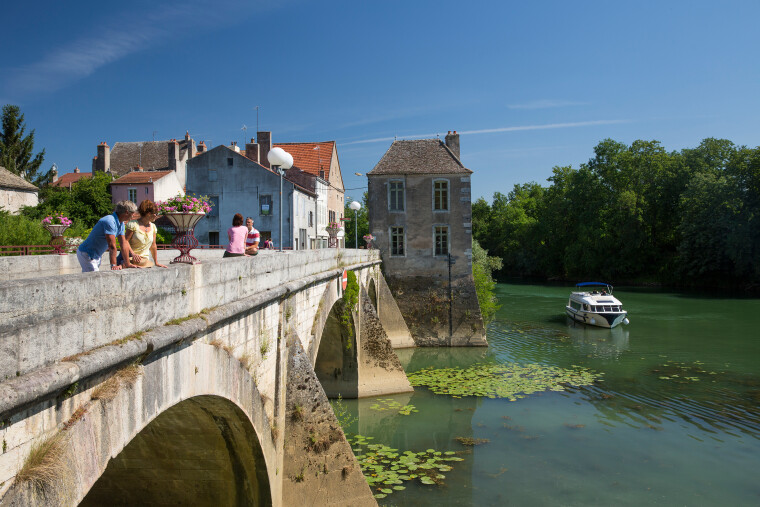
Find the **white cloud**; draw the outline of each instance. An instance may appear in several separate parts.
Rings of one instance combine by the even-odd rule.
[[[510,109],[524,109],[524,110],[553,108],[573,106],[580,106],[589,105],[589,103],[584,102],[561,100],[541,99],[543,100],[537,100],[521,104],[513,104],[506,106]]]
[[[626,123],[631,120],[599,120],[579,122],[557,123],[551,124],[504,127],[464,131],[458,131],[460,135],[488,134],[496,133],[526,131],[555,129],[584,127]],[[342,146],[350,145],[392,141],[395,140],[429,138],[437,136],[429,133],[404,136],[390,137],[382,137],[341,143]]]

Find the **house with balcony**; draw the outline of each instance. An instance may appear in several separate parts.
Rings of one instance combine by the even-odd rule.
[[[375,167],[368,174],[368,196],[369,230],[375,237],[374,246],[380,250],[385,277],[409,326],[417,345],[450,346],[477,346],[486,344],[484,328],[476,295],[472,271],[471,171],[460,161],[459,134],[450,131],[444,140],[428,139],[394,141]],[[453,319],[449,328],[448,310],[451,299]]]

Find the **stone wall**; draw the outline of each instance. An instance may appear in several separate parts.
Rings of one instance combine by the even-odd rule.
[[[36,206],[38,203],[38,191],[29,191],[0,187],[0,208],[11,213],[16,213],[24,206]]]

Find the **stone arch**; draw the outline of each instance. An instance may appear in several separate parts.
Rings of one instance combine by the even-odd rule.
[[[358,364],[358,343],[356,327],[353,312],[349,312],[344,316],[344,304],[342,299],[337,299],[332,306],[324,323],[318,345],[314,369],[318,379],[328,397],[356,398],[358,394],[359,369]],[[344,319],[348,321],[346,326]]]
[[[249,370],[225,349],[198,341],[175,344],[149,356],[139,368],[140,373],[128,382],[117,379],[122,370],[97,379],[94,383],[83,381],[84,390],[70,399],[70,418],[57,431],[65,435],[64,461],[60,464],[67,478],[44,490],[45,504],[77,504],[82,501],[106,470],[112,457],[118,456],[136,436],[176,406],[181,410],[190,410],[197,415],[203,412],[215,422],[219,432],[226,431],[228,438],[223,441],[239,442],[246,439],[257,444],[246,459],[239,454],[237,459],[228,452],[228,463],[243,463],[242,470],[254,471],[256,486],[248,491],[255,491],[254,498],[275,499],[280,494],[277,478],[277,455],[276,440],[271,431],[273,424],[267,416],[263,399]],[[38,504],[39,492],[32,482],[19,482],[13,484],[2,498],[2,505],[25,505]],[[118,388],[107,397],[97,392],[115,379]],[[265,474],[269,480],[264,481],[261,474]],[[193,402],[184,406],[184,400]]]
[[[163,412],[146,426],[108,465],[106,469],[87,494],[80,505],[116,505],[161,504],[169,500],[176,505],[271,505],[272,501],[265,460],[255,432],[247,417],[239,407],[223,397],[204,395],[182,401]]]

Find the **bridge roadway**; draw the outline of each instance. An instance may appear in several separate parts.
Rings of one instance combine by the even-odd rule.
[[[376,505],[326,396],[360,397],[413,391],[392,348],[413,346],[413,341],[382,275],[378,251],[325,249],[225,259],[207,257],[201,265],[173,265],[167,269],[46,275],[71,272],[72,256],[41,256],[0,261],[0,367],[0,505],[184,504],[247,505]],[[358,303],[346,311],[340,279],[344,269],[356,274]]]

